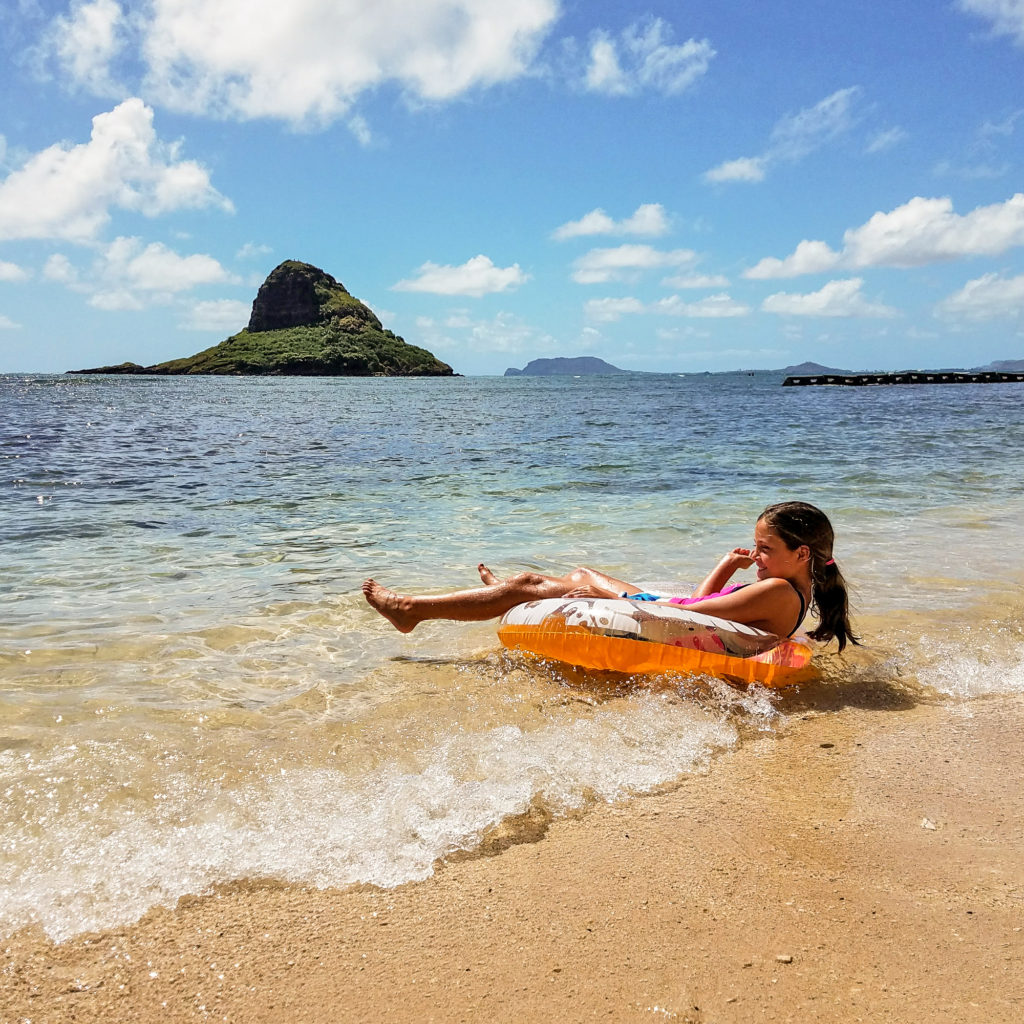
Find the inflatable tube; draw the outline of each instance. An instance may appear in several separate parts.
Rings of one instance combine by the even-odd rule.
[[[557,598],[528,602],[516,606],[504,615],[498,627],[499,640],[505,647],[589,669],[630,674],[704,674],[741,682],[776,687],[798,682],[814,673],[809,664],[814,649],[809,638],[796,637],[781,641],[776,636],[742,624],[699,613],[689,607],[614,599]]]

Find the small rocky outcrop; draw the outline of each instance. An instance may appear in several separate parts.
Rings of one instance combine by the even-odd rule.
[[[289,259],[274,269],[262,284],[253,303],[248,327],[217,345],[191,356],[145,367],[131,362],[69,373],[188,375],[416,376],[452,376],[454,370],[425,349],[410,344],[383,327],[377,316],[331,275],[310,264]]]

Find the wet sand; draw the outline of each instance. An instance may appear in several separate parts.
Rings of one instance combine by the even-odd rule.
[[[869,701],[796,719],[783,735],[750,740],[668,792],[592,809],[575,820],[526,821],[479,853],[444,864],[431,879],[392,890],[314,891],[291,886],[243,884],[151,912],[134,927],[54,945],[29,932],[1,941],[0,1020],[43,1022],[216,1021],[253,1022],[583,1020],[713,1022],[782,1021],[1019,1022],[1024,1016],[1024,791],[1019,782],[1024,742],[1024,695],[953,704],[874,705]]]

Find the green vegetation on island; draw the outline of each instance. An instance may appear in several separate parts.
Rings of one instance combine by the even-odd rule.
[[[452,376],[454,370],[425,349],[410,344],[383,326],[371,309],[350,294],[335,278],[310,264],[289,260],[275,268],[260,287],[246,328],[222,342],[194,355],[148,366],[129,363],[68,372],[91,373],[177,375],[404,376]]]

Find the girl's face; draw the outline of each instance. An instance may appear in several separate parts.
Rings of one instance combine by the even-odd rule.
[[[751,553],[759,580],[775,578],[792,579],[806,572],[809,564],[810,550],[807,545],[802,545],[795,549],[790,549],[785,542],[762,521],[757,521],[754,532],[754,547]]]

